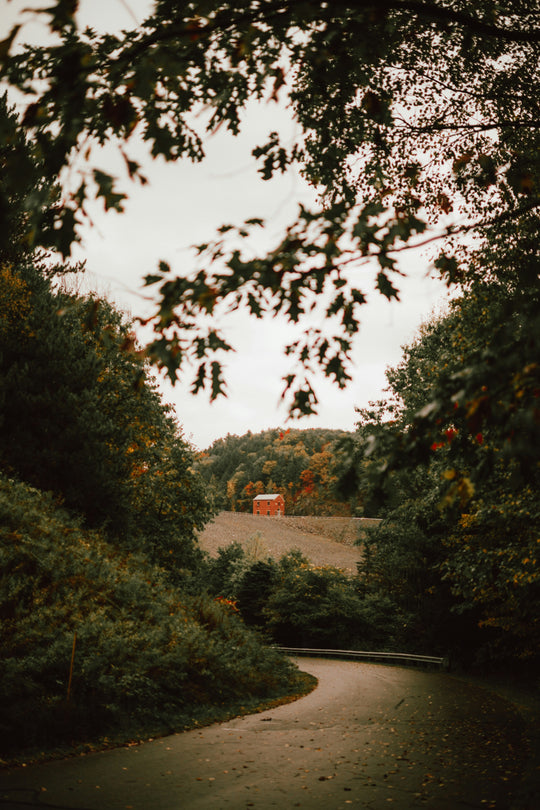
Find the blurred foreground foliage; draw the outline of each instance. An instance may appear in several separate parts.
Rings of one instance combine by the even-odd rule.
[[[284,351],[293,362],[283,380],[283,397],[293,417],[317,412],[317,373],[343,388],[352,380],[355,339],[372,289],[390,300],[400,298],[402,252],[427,243],[435,248],[434,271],[451,286],[460,285],[473,275],[470,244],[493,245],[502,233],[523,257],[538,238],[539,179],[538,66],[540,43],[535,0],[477,1],[472,8],[461,0],[358,2],[251,0],[191,0],[187,3],[153,0],[140,24],[132,17],[123,31],[83,26],[82,3],[53,0],[47,8],[30,0],[18,12],[0,48],[2,84],[19,105],[15,131],[0,132],[0,148],[7,152],[14,170],[0,204],[0,253],[11,254],[13,228],[31,249],[52,248],[66,257],[91,219],[94,200],[107,211],[123,212],[129,194],[146,180],[147,159],[204,161],[207,139],[219,132],[236,136],[249,126],[261,105],[277,109],[276,130],[261,132],[246,158],[266,182],[286,171],[299,174],[313,188],[313,197],[278,235],[253,212],[247,221],[226,222],[194,249],[191,270],[161,260],[144,278],[157,297],[155,311],[143,321],[155,329],[148,355],[173,378],[188,376],[194,391],[208,390],[211,400],[226,392],[222,361],[231,347],[223,315],[240,307],[254,318],[281,316],[299,329]],[[538,285],[525,260],[509,270],[524,287]],[[480,272],[501,278],[511,267],[500,257]],[[497,355],[476,368],[484,374],[515,359]],[[38,20],[45,31],[38,45],[27,44],[29,24]],[[294,126],[292,134],[280,132],[278,121],[285,112]],[[26,137],[31,149],[26,156],[17,146]],[[23,218],[13,217],[13,198]],[[452,396],[474,379],[446,392]],[[261,228],[268,237],[256,246]]]

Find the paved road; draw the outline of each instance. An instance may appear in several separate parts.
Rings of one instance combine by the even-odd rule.
[[[92,810],[228,810],[291,808],[335,810],[339,808],[458,810],[462,808],[507,808],[525,757],[522,721],[509,703],[479,688],[446,675],[363,663],[302,659],[299,666],[319,677],[319,688],[299,701],[262,713],[132,747],[77,758],[0,772],[0,810],[21,810],[32,807]]]

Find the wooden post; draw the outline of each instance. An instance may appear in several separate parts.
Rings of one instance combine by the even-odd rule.
[[[73,642],[71,659],[69,677],[67,692],[67,700],[69,703],[70,697],[71,687],[73,671],[74,663],[75,650],[76,646],[77,635],[77,631],[75,629],[74,635]]]

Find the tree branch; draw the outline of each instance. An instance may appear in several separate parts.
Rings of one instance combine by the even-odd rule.
[[[528,128],[533,129],[540,128],[540,121],[507,121],[472,124],[446,123],[434,123],[421,126],[410,124],[401,117],[396,117],[395,122],[404,124],[402,129],[406,129],[413,134],[421,134],[433,132],[450,131],[458,131],[479,132],[497,129],[524,129]]]
[[[455,23],[476,35],[503,39],[507,41],[535,44],[540,42],[540,29],[505,28],[477,18],[463,12],[446,7],[439,6],[419,0],[385,0],[384,8],[399,11],[408,11],[425,19],[430,19],[436,22],[448,22]],[[362,0],[356,5],[374,5],[368,0]]]
[[[453,23],[479,36],[497,38],[511,42],[535,44],[540,42],[540,30],[536,29],[505,28],[474,17],[464,12],[418,0],[383,0],[381,11],[408,12],[425,20],[437,23]],[[203,25],[197,30],[199,37],[205,37],[217,30],[224,32],[244,23],[269,23],[275,18],[294,10],[295,6],[304,4],[306,0],[277,0],[265,4],[260,10],[239,13],[227,24],[223,25],[219,18]],[[192,37],[194,33],[182,20],[172,21],[169,26],[157,29],[129,49],[127,53],[131,59],[152,45],[181,37]],[[357,0],[353,7],[349,2],[335,1],[326,5],[320,4],[320,22],[336,16],[336,7],[345,6],[351,16],[359,8],[373,8],[373,0]],[[315,15],[310,22],[316,23]]]
[[[479,221],[459,226],[448,226],[443,233],[438,233],[431,236],[418,242],[410,243],[405,244],[399,247],[388,248],[387,250],[368,253],[361,256],[365,260],[385,255],[399,253],[424,247],[436,241],[450,237],[465,234],[477,229],[496,226],[517,219],[535,209],[540,207],[540,198],[535,198],[527,204],[519,208],[504,212],[488,220]],[[340,267],[357,262],[359,258],[357,254],[353,254],[353,251],[347,251],[353,255],[331,268],[339,271]]]

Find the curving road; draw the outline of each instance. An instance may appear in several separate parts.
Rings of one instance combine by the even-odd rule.
[[[379,810],[383,808],[450,810],[465,808],[508,808],[527,754],[522,721],[510,704],[478,687],[445,675],[363,663],[302,658],[297,664],[320,679],[317,690],[293,703],[255,715],[134,746],[88,756],[0,772],[0,810],[20,810],[32,807],[86,810],[180,810],[296,808],[335,810],[352,807]]]

